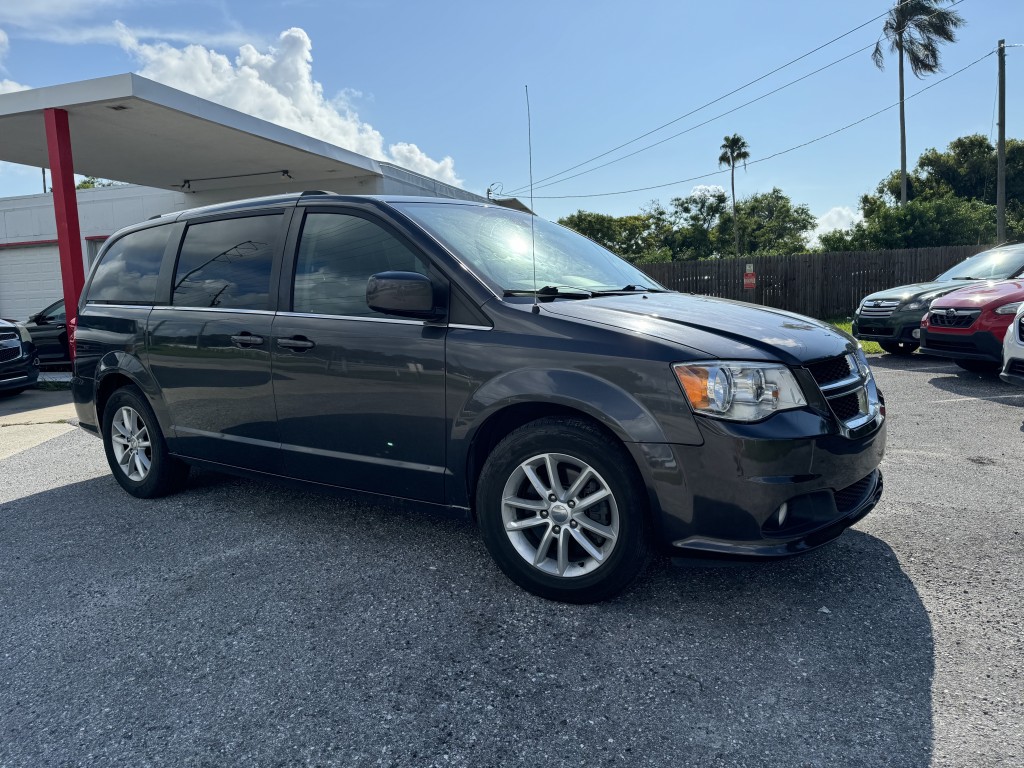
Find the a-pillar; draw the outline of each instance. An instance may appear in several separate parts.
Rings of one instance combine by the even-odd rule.
[[[49,108],[44,111],[45,125],[55,213],[65,308],[69,332],[77,315],[77,306],[84,284],[84,272],[83,259],[68,114],[65,110]]]

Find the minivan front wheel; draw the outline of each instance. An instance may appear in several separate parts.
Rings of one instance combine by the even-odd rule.
[[[103,420],[103,442],[108,463],[116,480],[128,493],[141,498],[153,498],[174,492],[182,486],[189,470],[186,464],[170,456],[154,412],[142,394],[133,386],[118,389],[106,403]]]
[[[626,588],[641,573],[648,556],[647,521],[643,490],[627,452],[590,423],[577,420],[540,419],[514,431],[495,447],[486,462],[477,489],[477,511],[484,543],[502,570],[518,585],[545,598],[580,603],[602,600]]]

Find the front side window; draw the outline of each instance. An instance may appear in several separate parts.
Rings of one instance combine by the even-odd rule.
[[[158,276],[171,229],[167,224],[130,233],[118,239],[105,251],[91,281],[87,300],[94,303],[115,304],[133,304],[152,305],[155,300]]]
[[[280,215],[262,215],[191,224],[186,231],[174,277],[172,303],[176,306],[270,310],[270,281],[275,247],[282,220]]]
[[[380,316],[366,305],[367,280],[374,274],[386,271],[409,271],[427,275],[427,265],[407,246],[376,223],[354,216],[335,213],[311,213],[306,216],[300,239],[296,265],[293,299],[294,311],[302,313],[365,316]]]

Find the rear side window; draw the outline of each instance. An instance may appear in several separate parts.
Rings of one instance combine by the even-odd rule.
[[[282,220],[280,214],[235,218],[190,225],[186,231],[174,277],[172,304],[178,306],[266,310],[270,308],[270,283],[274,252]]]
[[[171,227],[162,225],[130,233],[118,239],[106,250],[93,276],[88,295],[88,302],[111,304],[132,304],[153,305],[155,298],[159,272]]]
[[[398,239],[375,223],[358,217],[336,213],[311,213],[306,216],[300,239],[293,294],[294,311],[304,313],[362,316],[380,316],[366,304],[367,280],[375,273],[387,271],[409,271],[427,275],[427,265]]]

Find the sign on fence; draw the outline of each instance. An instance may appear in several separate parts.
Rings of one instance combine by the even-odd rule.
[[[753,263],[746,263],[746,270],[743,276],[743,288],[746,290],[754,290],[756,287],[756,274],[754,271],[754,267]]]

